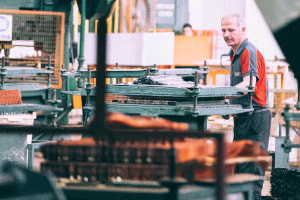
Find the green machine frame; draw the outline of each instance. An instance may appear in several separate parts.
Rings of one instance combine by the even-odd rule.
[[[182,122],[189,122],[191,130],[207,130],[207,117],[211,115],[224,115],[237,114],[254,111],[251,107],[246,109],[239,105],[230,104],[224,99],[244,95],[245,92],[252,92],[254,89],[245,90],[234,87],[199,86],[197,81],[182,86],[174,85],[167,86],[163,85],[145,85],[109,84],[106,86],[107,94],[121,95],[131,97],[142,97],[145,99],[158,100],[165,100],[162,104],[156,104],[130,103],[130,101],[120,102],[117,98],[114,102],[105,104],[109,112],[119,112],[132,115],[141,115],[157,117],[163,117],[172,120]],[[208,74],[206,70],[204,71],[192,69],[167,69],[147,68],[149,69],[115,70],[115,69],[106,71],[106,77],[111,78],[133,78],[144,77],[148,75],[154,76],[165,75],[177,75],[181,76],[185,75],[194,76],[198,76],[198,73]],[[95,77],[96,71],[86,71],[81,73],[75,72],[76,73],[64,72],[61,77],[76,77],[87,78],[88,82],[85,88],[77,91],[64,91],[63,93],[70,95],[78,95],[87,99],[83,104],[83,123],[85,125],[95,109],[94,104],[95,88],[91,86],[90,79]],[[194,80],[199,80],[195,77]]]
[[[290,168],[290,161],[289,156],[292,148],[300,148],[300,144],[292,144],[290,137],[290,132],[291,128],[297,135],[300,135],[300,133],[292,126],[291,126],[290,122],[294,121],[299,122],[300,120],[300,113],[298,112],[291,112],[290,109],[291,109],[287,104],[284,110],[283,115],[285,123],[285,136],[282,135],[282,125],[279,126],[279,136],[275,138],[275,163],[274,167],[277,168]],[[295,107],[298,110],[296,111],[300,110],[300,99],[299,95],[298,96],[298,101]],[[298,89],[298,94],[299,94],[299,88]]]

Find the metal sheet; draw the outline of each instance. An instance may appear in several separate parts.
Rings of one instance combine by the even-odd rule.
[[[171,86],[141,85],[107,85],[107,94],[113,94],[131,96],[157,97],[162,98],[166,97],[173,98],[192,98],[195,93],[193,90],[193,85],[189,84],[190,87]],[[245,90],[234,87],[220,86],[221,87],[205,86],[201,86],[199,89],[198,95],[197,93],[198,98],[216,98],[221,97],[226,98],[243,95],[244,92],[248,92],[248,90]],[[81,90],[71,91],[62,91],[62,93],[72,95],[86,96],[85,88]],[[92,89],[90,96],[95,96],[95,88]]]
[[[143,77],[147,75],[147,69],[114,69],[110,70],[106,70],[106,78],[134,78]],[[207,71],[191,69],[165,69],[151,68],[149,73],[151,73],[148,75],[193,75],[197,72],[200,74],[205,74],[209,73]],[[73,72],[64,72],[61,77],[76,77],[87,78],[88,76],[88,71],[84,70],[85,71]],[[91,71],[91,78],[96,78],[96,71]]]
[[[7,71],[6,77],[19,77],[36,76],[40,76],[42,74],[53,74],[53,71],[41,69],[39,69],[31,67],[5,67],[5,68]]]
[[[234,87],[221,86],[217,87],[211,86],[203,86],[199,87],[199,91],[195,93],[193,86],[194,85],[190,85],[190,87],[170,86],[141,85],[107,85],[107,93],[111,94],[115,94],[133,96],[148,96],[171,97],[178,97],[182,98],[187,97],[193,97],[195,94],[199,97],[226,97],[241,96],[244,92],[248,92],[248,90],[241,89]]]
[[[16,105],[10,105],[0,106],[0,113],[25,113],[30,112],[41,111],[58,112],[63,111],[63,108],[59,108],[52,106],[47,105],[29,104],[20,104]]]
[[[46,90],[54,87],[50,86],[42,86],[38,83],[6,83],[4,84],[2,89],[6,90],[10,90],[17,89],[21,91],[21,92],[24,91],[29,91],[42,90]]]
[[[195,115],[200,116],[219,115],[223,115],[236,114],[253,111],[253,109],[242,109],[242,105],[227,105],[223,104],[219,105],[198,105],[196,109],[196,113],[193,111],[192,104],[190,105],[173,106],[165,105],[158,105],[136,104],[123,104],[113,103],[109,103],[105,105],[107,106],[107,111],[114,112],[119,112],[129,114],[139,115],[152,116],[158,116],[163,115],[178,116]]]

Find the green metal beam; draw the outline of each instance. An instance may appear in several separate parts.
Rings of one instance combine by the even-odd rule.
[[[26,91],[31,91],[46,90],[52,88],[52,86],[42,86],[38,83],[6,83],[3,88],[5,90],[10,90],[17,89],[21,91],[21,92]]]
[[[8,77],[21,77],[36,76],[40,76],[42,74],[53,74],[53,71],[49,70],[39,69],[31,67],[6,67],[6,72],[7,72],[5,76]]]
[[[53,106],[46,105],[32,104],[20,104],[16,105],[10,105],[0,106],[0,113],[25,113],[39,111],[57,112],[63,111],[63,109],[62,108],[58,108]]]
[[[78,69],[79,73],[83,68],[85,59],[84,56],[84,52],[85,34],[85,29],[86,11],[86,0],[81,0],[81,11],[82,9],[81,16],[80,34],[80,45],[79,54],[78,62],[79,64]],[[80,79],[79,77],[77,85],[80,89],[81,88],[84,86],[84,81],[81,77]]]
[[[205,74],[209,73],[206,71],[191,69],[155,69],[151,68],[148,75],[148,70],[146,69],[121,69],[115,70],[117,69],[107,70],[106,73],[106,78],[136,78],[143,77],[149,75],[155,76],[158,75],[179,75],[177,76],[186,75],[193,75],[197,72],[200,74]],[[85,71],[81,70],[80,72],[66,72],[62,74],[62,76],[69,77],[74,77],[87,78],[88,76],[88,71],[84,70]],[[96,78],[97,71],[91,71],[91,78]]]

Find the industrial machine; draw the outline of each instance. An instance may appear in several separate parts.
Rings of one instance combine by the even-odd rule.
[[[45,156],[45,160],[42,164],[42,169],[48,169],[52,171],[60,181],[63,189],[68,199],[113,199],[117,198],[130,199],[134,198],[139,199],[192,199],[196,196],[199,199],[214,199],[215,186],[222,181],[219,176],[221,171],[220,160],[222,157],[222,134],[206,133],[199,134],[195,132],[162,131],[155,128],[137,129],[132,129],[128,128],[122,129],[114,128],[110,129],[109,122],[106,123],[107,129],[103,131],[99,139],[95,140],[88,138],[78,141],[63,141],[43,146],[42,151]],[[253,175],[227,176],[228,172],[226,169],[221,176],[226,177],[226,191],[228,194],[227,198],[248,199],[252,199],[252,192],[253,182],[261,178]],[[211,151],[216,153],[217,163],[205,165],[205,158]],[[189,153],[196,151],[200,154],[194,154],[199,160],[189,160]],[[216,142],[216,146],[212,145],[212,141]],[[214,147],[218,149],[214,152]],[[173,122],[172,126],[177,123]],[[185,137],[193,137],[193,139]],[[213,180],[217,180],[216,184]]]
[[[11,36],[8,38],[0,38],[0,46],[4,53],[2,54],[5,59],[5,66],[33,67],[39,69],[44,69],[47,67],[50,55],[52,64],[51,68],[52,72],[51,83],[55,88],[60,88],[61,82],[60,83],[59,71],[63,63],[62,60],[63,55],[64,25],[63,27],[64,14],[60,13],[40,12],[41,11],[30,12],[22,10],[2,10],[0,12],[2,23],[6,22],[10,29],[5,30],[6,34]],[[19,77],[14,77],[13,80],[8,80],[6,81],[25,82],[32,82],[44,84],[47,84],[47,76],[36,76],[33,80],[30,76],[26,76],[22,80],[20,74]],[[22,70],[25,71],[26,67]],[[2,29],[2,35],[4,34]]]
[[[22,100],[22,104],[8,105],[1,105],[1,113],[21,113],[41,111],[42,112],[48,112],[53,120],[45,121],[45,125],[56,124],[55,119],[58,113],[59,112],[64,110],[56,105],[60,102],[56,100],[55,93],[51,84],[51,75],[54,72],[50,70],[51,66],[49,65],[47,70],[30,67],[12,67],[14,66],[4,67],[5,60],[3,57],[2,61],[1,74],[1,79],[0,90],[19,90],[21,94]],[[39,83],[34,83],[26,82],[28,83],[12,82],[13,78],[26,77],[39,77],[42,76],[46,76],[47,80],[47,85],[42,85]]]
[[[284,109],[283,116],[285,123],[285,135],[282,134],[282,126],[280,123],[279,131],[279,135],[275,140],[275,168],[284,168],[289,169],[290,167],[290,158],[289,158],[292,148],[300,148],[300,144],[293,144],[290,137],[290,131],[292,130],[298,135],[300,135],[299,131],[291,125],[291,122],[299,122],[300,120],[300,113],[299,115],[300,106],[299,108],[300,98],[298,94],[298,103],[295,105],[296,111],[291,111],[291,109],[288,104]],[[299,94],[299,90],[298,88],[298,92]]]
[[[58,114],[65,109],[59,107],[61,102],[56,98],[56,88],[62,87],[59,75],[63,60],[64,26],[64,13],[59,13],[32,11],[26,11],[25,8],[31,9],[41,6],[40,10],[47,9],[44,2],[21,2],[11,1],[6,3],[1,7],[0,14],[1,31],[0,38],[0,51],[2,59],[0,70],[0,83],[1,99],[0,108],[1,124],[11,125],[44,126],[56,126]],[[32,140],[39,139],[42,132],[32,132],[16,135],[2,130],[1,139],[1,151],[0,162],[2,163],[7,160],[27,165],[27,157],[34,156],[27,153],[27,145],[31,144]]]
[[[2,66],[0,69],[0,77],[1,81],[0,85],[1,97],[0,110],[1,124],[48,126],[56,126],[56,119],[59,112],[63,111],[63,109],[58,107],[58,102],[55,98],[53,88],[51,84],[51,76],[54,72],[50,70],[50,65],[48,70],[34,68],[32,67],[12,67],[14,66],[4,67],[5,61],[3,57],[2,62]],[[0,164],[5,160],[9,160],[27,165],[27,158],[33,156],[27,153],[27,145],[32,143],[32,137],[34,140],[39,139],[41,134],[31,133],[15,135],[2,131],[1,137],[1,145]],[[39,83],[32,83],[26,82],[27,83],[13,82],[13,78],[28,77],[39,77],[42,76],[46,76],[48,83],[47,85],[42,85]]]
[[[134,78],[140,78],[147,84],[107,84],[107,94],[116,96],[108,96],[106,102],[107,110],[111,112],[119,112],[132,115],[137,115],[161,117],[180,122],[189,122],[191,130],[207,130],[207,117],[211,115],[225,115],[245,113],[253,111],[253,108],[244,108],[240,105],[231,105],[224,99],[244,95],[244,92],[249,92],[249,90],[245,90],[234,87],[227,87],[198,85],[198,81],[190,82],[186,82],[182,80],[182,76],[195,76],[194,80],[198,80],[198,73],[202,73],[207,74],[207,71],[191,69],[167,69],[150,68],[146,69],[118,70],[115,69],[106,71],[107,78],[123,78],[127,77]],[[94,110],[92,97],[95,96],[95,88],[91,87],[90,79],[95,77],[95,71],[86,71],[79,73],[63,73],[62,76],[88,78],[88,82],[86,88],[76,91],[64,91],[64,93],[71,95],[77,95],[85,97],[86,101],[83,105],[83,112],[84,114],[83,121],[85,125]],[[166,78],[169,83],[166,86]],[[164,83],[158,83],[164,79]]]
[[[0,174],[0,192],[1,190],[0,197],[2,199],[12,199],[12,198],[16,199],[20,198],[26,200],[37,200],[41,199],[48,200],[62,200],[66,199],[61,189],[57,187],[55,182],[50,174],[43,174],[31,171],[21,166],[7,162],[1,167]]]
[[[20,90],[22,98],[22,104],[4,108],[3,112],[15,112],[17,113],[31,111],[39,112],[35,125],[56,125],[56,121],[57,117],[64,109],[57,107],[59,106],[63,107],[60,100],[59,92],[55,93],[61,86],[60,70],[63,64],[64,24],[65,13],[16,10],[12,10],[0,9],[1,23],[7,25],[1,32],[0,45],[2,53],[1,86],[0,90]],[[6,4],[7,8],[14,9],[12,6],[22,5],[15,2],[15,4]],[[26,4],[26,6],[35,6],[37,5]],[[44,8],[43,4],[38,4]],[[58,120],[63,118],[59,116]]]

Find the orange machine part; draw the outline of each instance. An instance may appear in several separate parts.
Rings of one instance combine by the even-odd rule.
[[[18,90],[0,90],[0,105],[7,105],[22,104],[22,100],[20,91]]]

